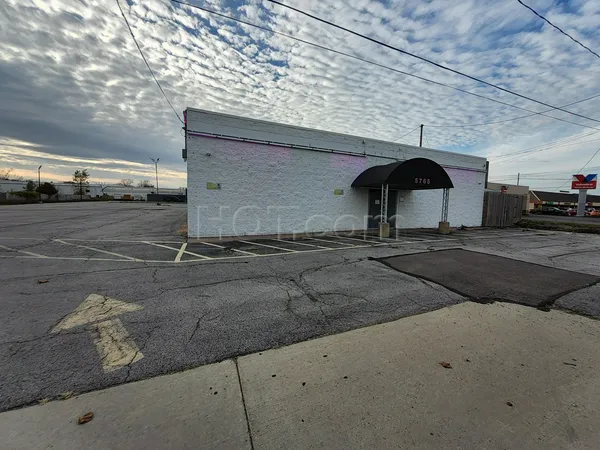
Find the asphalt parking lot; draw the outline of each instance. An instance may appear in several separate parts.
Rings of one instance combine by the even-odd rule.
[[[4,208],[0,221],[0,259],[41,259],[61,261],[86,261],[161,263],[183,263],[295,254],[300,253],[314,253],[376,247],[434,243],[459,243],[466,239],[492,239],[512,233],[516,237],[535,233],[519,230],[457,230],[450,236],[441,235],[431,230],[398,230],[389,238],[379,238],[373,234],[332,233],[309,237],[273,239],[239,239],[227,242],[194,240],[187,243],[183,231],[186,218],[186,205],[177,204],[127,203],[73,203],[11,206]]]
[[[569,277],[569,272],[600,275],[600,236],[515,229],[499,230],[459,230],[447,237],[428,231],[408,231],[386,240],[370,236],[330,235],[294,240],[262,239],[223,243],[186,241],[180,232],[185,220],[185,205],[115,204],[82,203],[78,204],[9,206],[0,208],[0,300],[3,313],[0,319],[0,411],[185,369],[426,312],[471,300],[467,296],[417,276],[395,270],[380,262],[381,258],[413,255],[457,248],[491,255],[532,264],[560,269],[565,291],[548,306],[600,318],[598,284],[581,288],[580,275]],[[516,282],[499,268],[496,276],[505,286]],[[544,284],[533,282],[531,289],[544,289]],[[472,283],[485,283],[473,275]]]
[[[403,231],[390,238],[380,238],[376,236],[344,233],[332,233],[309,237],[264,239],[260,238],[239,239],[230,241],[203,241],[195,240],[189,243],[174,236],[169,240],[152,238],[142,239],[129,239],[118,237],[111,239],[87,239],[52,236],[45,238],[33,237],[29,238],[4,235],[0,237],[0,258],[63,260],[128,262],[161,263],[184,263],[296,254],[346,250],[382,246],[390,246],[435,243],[441,242],[454,243],[475,239],[493,239],[499,236],[505,236],[507,232],[492,232],[488,230],[457,231],[451,236],[440,235],[430,231],[420,231]],[[527,236],[518,230],[512,232],[514,236]]]

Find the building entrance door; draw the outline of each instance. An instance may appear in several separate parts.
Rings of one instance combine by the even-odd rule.
[[[368,229],[377,229],[380,221],[381,205],[381,189],[369,189],[369,203],[368,212],[369,216],[368,221]],[[397,203],[397,190],[388,190],[388,205],[387,209],[388,215],[388,221],[390,225],[390,228],[395,228],[395,219]]]

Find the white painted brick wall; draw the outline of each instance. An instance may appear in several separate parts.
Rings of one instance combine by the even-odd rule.
[[[386,158],[346,155],[207,137],[187,135],[188,191],[188,236],[194,237],[234,236],[358,229],[364,229],[364,218],[368,213],[368,189],[358,189],[350,187],[355,178],[368,167],[394,161]],[[452,226],[480,226],[481,220],[485,174],[472,169],[481,167],[485,160],[466,156],[418,148],[419,153],[409,157],[423,156],[445,164],[453,163],[470,166],[471,170],[446,169],[456,187],[450,191],[449,219]],[[398,213],[401,217],[397,226],[407,228],[436,227],[440,219],[442,191],[402,191],[398,193]],[[246,126],[252,125],[253,139],[267,135],[277,135],[277,142],[286,142],[286,132],[295,133],[298,140],[302,137],[298,128],[272,124],[263,130],[264,122],[239,119]],[[207,132],[221,116],[217,114],[197,113],[188,109],[188,131]],[[245,137],[246,129],[232,126],[236,119],[226,115],[230,123],[220,127],[219,134]],[[310,130],[312,146],[316,140],[322,144],[338,139],[337,146],[344,145],[339,143],[340,135]],[[207,183],[220,183],[220,190],[207,190]],[[344,195],[334,195],[334,189],[343,189]],[[364,141],[373,147],[381,141]],[[380,148],[372,148],[373,152],[386,152]],[[342,140],[359,138],[342,136]]]
[[[478,172],[454,169],[446,169],[454,185],[450,192],[449,210],[448,219],[452,226],[481,226],[482,220],[482,209],[484,192],[485,174]],[[442,190],[422,190],[418,191],[398,191],[397,228],[433,228],[438,226],[441,217],[442,201]]]

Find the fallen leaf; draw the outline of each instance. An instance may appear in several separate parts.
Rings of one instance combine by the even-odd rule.
[[[47,283],[50,281],[47,279],[41,279],[43,280],[38,280],[38,284],[42,284]]]
[[[447,369],[452,369],[452,367],[450,363],[446,362],[440,362],[439,364],[443,367]]]
[[[92,412],[89,412],[84,415],[78,418],[78,424],[84,424],[89,422],[93,419],[94,415]]]

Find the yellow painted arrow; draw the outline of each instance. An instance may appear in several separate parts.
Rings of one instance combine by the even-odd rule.
[[[97,294],[91,294],[71,313],[63,319],[52,329],[53,333],[81,326],[88,325],[102,363],[104,372],[110,372],[126,366],[142,359],[143,355],[117,316],[127,312],[142,310],[142,306],[125,302]]]

